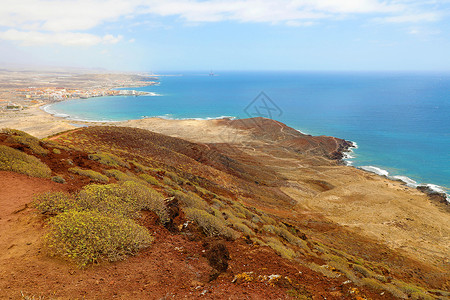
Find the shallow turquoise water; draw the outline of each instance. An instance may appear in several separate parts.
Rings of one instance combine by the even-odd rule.
[[[246,72],[219,72],[218,77],[206,74],[186,73],[182,76],[164,76],[160,78],[160,85],[141,88],[137,90],[156,92],[162,96],[116,97],[103,97],[86,100],[71,100],[51,105],[50,111],[66,114],[74,119],[97,120],[118,120],[137,119],[146,116],[161,116],[171,118],[215,118],[223,116],[248,117],[245,108],[263,91],[282,112],[280,116],[276,110],[272,117],[303,132],[318,135],[330,135],[357,142],[359,147],[355,152],[352,161],[354,166],[374,166],[387,170],[392,175],[405,175],[420,183],[431,183],[450,188],[450,74],[362,73],[304,73],[268,72],[264,73]]]

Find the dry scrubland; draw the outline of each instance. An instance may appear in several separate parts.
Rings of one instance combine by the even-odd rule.
[[[445,299],[449,298],[449,221],[447,207],[429,200],[425,194],[386,179],[339,164],[337,159],[348,145],[343,139],[305,136],[278,122],[263,119],[232,121],[173,121],[149,119],[127,122],[126,125],[145,129],[99,126],[77,129],[40,140],[18,130],[3,130],[0,134],[0,204],[5,208],[0,217],[0,297],[57,299],[76,298],[123,298],[150,299],[165,297],[245,298],[342,299]],[[228,143],[219,135],[224,133],[236,135],[235,143]]]

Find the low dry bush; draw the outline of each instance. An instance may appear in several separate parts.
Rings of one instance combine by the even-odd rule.
[[[177,184],[180,185],[184,183],[184,180],[180,177],[174,172],[167,171],[166,173],[166,177],[167,176],[173,181]]]
[[[268,246],[272,248],[274,250],[282,257],[288,259],[293,259],[297,256],[295,252],[295,251],[290,248],[289,248],[284,245],[278,240],[274,238],[268,238],[266,241]]]
[[[146,174],[141,174],[140,173],[139,178],[145,181],[150,184],[157,186],[159,186],[160,185],[158,180],[154,177],[150,175]]]
[[[62,184],[66,183],[66,182],[64,178],[60,176],[54,176],[50,179],[53,181],[57,183],[61,183]]]
[[[246,225],[242,223],[234,223],[233,226],[235,229],[243,233],[244,235],[249,236],[255,236],[255,232]]]
[[[330,270],[328,266],[326,265],[321,266],[313,262],[310,263],[306,265],[313,271],[322,273],[324,275],[329,278],[336,278],[340,276],[341,275],[337,273]]]
[[[43,194],[36,196],[33,202],[33,206],[43,214],[55,215],[59,213],[78,208],[78,203],[73,195],[62,192],[48,192]]]
[[[3,129],[1,132],[8,134],[9,136],[6,140],[6,142],[22,144],[30,148],[33,152],[33,153],[44,156],[48,154],[49,152],[50,151],[44,148],[40,145],[40,140],[34,137],[33,136],[21,131],[13,129]]]
[[[289,243],[293,245],[299,246],[303,248],[307,248],[307,243],[303,240],[289,232],[287,229],[279,227],[272,225],[264,225],[262,229],[269,232],[279,236]]]
[[[139,163],[135,161],[131,161],[131,163],[135,168],[137,171],[141,172],[145,172],[150,170],[150,168]]]
[[[68,171],[72,173],[91,178],[93,180],[100,182],[107,182],[109,181],[108,177],[98,172],[92,170],[82,169],[78,167],[72,167],[74,168],[69,168]]]
[[[205,234],[209,236],[223,236],[229,239],[236,239],[239,235],[238,233],[231,229],[227,227],[225,223],[221,219],[210,214],[203,210],[198,209],[194,208],[185,208],[184,211],[187,218],[197,223],[202,229]]]
[[[148,247],[154,239],[145,227],[140,226],[131,220],[118,216],[107,216],[95,211],[77,211],[71,210],[60,214],[52,218],[49,223],[50,230],[44,238],[45,243],[51,254],[61,256],[75,261],[81,266],[85,266],[92,263],[97,263],[103,260],[112,261],[122,260],[129,255],[133,255],[141,249]]]
[[[130,181],[119,184],[99,185],[95,184],[86,186],[78,193],[77,200],[79,207],[84,210],[96,210],[106,214],[117,214],[132,218],[138,217],[140,210],[150,210],[156,213],[162,223],[166,223],[168,219],[167,209],[164,202],[164,197],[158,192],[144,185]]]
[[[179,201],[186,207],[190,208],[194,208],[202,210],[209,210],[209,206],[205,200],[204,200],[196,194],[192,192],[188,192],[186,193],[179,191],[175,191],[175,198]]]
[[[109,177],[113,177],[119,181],[134,181],[139,180],[138,178],[133,175],[131,175],[124,173],[119,170],[115,169],[104,170],[105,175]]]
[[[90,153],[89,158],[92,160],[96,161],[100,163],[108,166],[115,167],[121,166],[123,167],[130,168],[130,165],[126,162],[117,156],[110,153],[102,152],[99,153],[91,154]]]
[[[45,164],[35,157],[27,154],[15,149],[6,146],[0,145],[0,170],[11,171],[24,174],[35,177],[49,178],[51,174],[50,168]]]
[[[179,188],[179,187],[173,180],[168,177],[164,177],[163,179],[163,183],[167,186],[173,187],[175,188]]]

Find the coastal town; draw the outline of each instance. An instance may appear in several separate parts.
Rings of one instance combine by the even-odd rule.
[[[127,89],[130,87],[139,87],[153,85],[157,84],[158,78],[144,74],[57,74],[59,75],[45,73],[16,71],[12,72],[0,71],[0,77],[4,83],[8,82],[7,86],[0,83],[0,110],[7,111],[15,111],[24,109],[30,106],[57,102],[74,99],[87,99],[95,97],[112,96],[138,96],[149,95],[154,97],[157,93],[137,91],[133,89]]]

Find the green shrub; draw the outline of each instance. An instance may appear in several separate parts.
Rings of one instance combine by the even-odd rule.
[[[143,184],[129,181],[124,183],[120,186],[122,190],[122,198],[133,203],[135,203],[135,207],[140,210],[149,210],[155,212],[159,218],[162,223],[166,223],[169,221],[169,217],[166,205],[165,204],[165,199],[163,195],[157,191]]]
[[[223,236],[230,239],[235,239],[240,235],[233,230],[227,227],[225,223],[220,219],[210,214],[205,211],[194,208],[185,208],[184,211],[187,218],[197,223],[203,230],[206,235],[211,236]]]
[[[40,144],[40,140],[32,136],[27,133],[17,130],[13,129],[3,129],[2,132],[8,134],[9,136],[6,140],[6,142],[16,143],[24,145],[30,148],[35,154],[42,155],[42,156],[47,155],[49,151],[48,150],[43,148]]]
[[[408,296],[392,284],[384,284],[383,286],[384,290],[388,292],[393,296],[400,299],[408,299]]]
[[[44,214],[55,214],[77,208],[78,204],[73,196],[69,194],[61,192],[49,192],[42,194],[35,197],[33,204],[34,207]]]
[[[364,267],[364,266],[356,264],[354,266],[353,264],[353,269],[362,275],[364,276],[362,277],[371,277],[372,272]]]
[[[249,236],[255,236],[255,232],[247,226],[245,224],[241,223],[234,223],[233,226],[235,229],[243,233],[244,235]]]
[[[373,289],[378,291],[382,291],[385,290],[384,286],[378,281],[372,278],[364,278],[361,280],[361,284],[365,286],[367,286]]]
[[[130,165],[117,156],[110,153],[102,152],[98,153],[92,154],[89,155],[89,159],[93,160],[105,165],[115,167],[121,166],[123,167],[130,168]]]
[[[109,181],[108,177],[98,172],[92,170],[82,169],[78,167],[72,167],[74,168],[69,168],[68,171],[72,173],[91,178],[93,180],[100,182],[107,182]]]
[[[181,202],[184,206],[190,208],[194,208],[204,210],[209,210],[209,206],[208,206],[207,202],[193,192],[189,192],[185,193],[180,191],[175,191],[175,196],[177,200]]]
[[[175,188],[179,188],[179,187],[173,180],[168,177],[164,177],[163,179],[163,183],[167,186],[173,187]]]
[[[24,174],[35,177],[49,178],[51,174],[51,171],[49,167],[38,159],[36,157],[28,155],[20,151],[6,146],[0,145],[0,170],[11,171]]]
[[[251,219],[255,216],[257,216],[246,208],[241,204],[237,203],[234,203],[233,205],[233,209],[243,215],[247,218]]]
[[[140,250],[149,246],[153,239],[148,230],[129,219],[118,216],[107,216],[95,211],[75,211],[71,210],[60,214],[52,218],[49,223],[50,230],[44,238],[45,243],[49,250],[50,254],[64,257],[75,261],[81,266],[85,266],[92,263],[98,263],[103,260],[112,261],[123,260],[127,255],[132,255]]]
[[[150,170],[150,168],[139,163],[135,161],[131,161],[131,163],[135,168],[136,169],[140,172],[145,172]]]
[[[113,177],[119,181],[134,181],[139,180],[138,178],[133,175],[129,175],[124,173],[119,170],[115,169],[109,169],[111,170],[106,170],[104,171],[105,175],[109,177]]]
[[[57,183],[61,183],[62,184],[66,183],[66,182],[64,178],[60,176],[54,176],[50,179],[53,181]]]
[[[324,275],[329,278],[336,278],[340,276],[341,275],[337,273],[330,270],[327,265],[325,265],[321,266],[313,262],[310,263],[306,265],[313,271],[322,273]]]
[[[296,254],[294,250],[285,246],[279,241],[278,240],[273,238],[269,238],[268,240],[267,238],[267,245],[277,252],[281,257],[288,259],[294,259],[296,256]]]
[[[54,154],[61,154],[61,151],[59,149],[55,148],[52,149],[52,150]]]
[[[141,174],[140,173],[139,178],[145,181],[150,184],[158,186],[160,185],[158,180],[154,177],[150,175],[146,174]]]
[[[139,211],[144,210],[150,210],[156,212],[162,223],[166,223],[169,219],[163,196],[156,191],[144,185],[134,182],[128,181],[121,184],[114,184],[102,185],[94,184],[86,186],[79,192],[77,199],[80,208],[84,210],[96,210],[108,214],[117,214],[133,218],[138,216]]]
[[[180,185],[184,183],[184,180],[180,177],[174,172],[169,172],[171,171],[167,172],[166,171],[166,176],[171,177],[169,178],[177,184]]]

